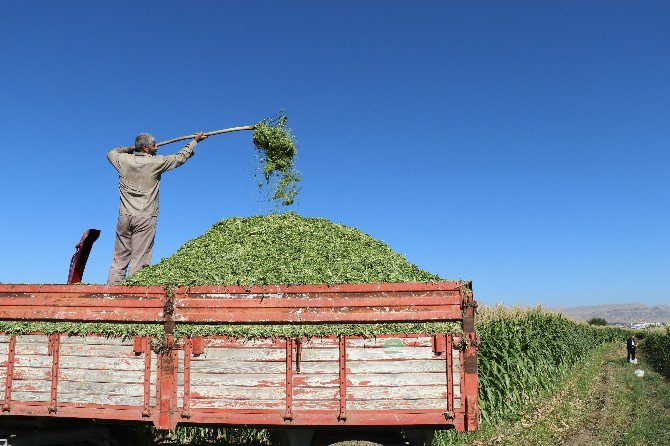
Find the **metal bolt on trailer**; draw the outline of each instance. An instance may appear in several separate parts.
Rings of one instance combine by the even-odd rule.
[[[424,283],[233,287],[213,286],[179,287],[169,291],[162,287],[75,285],[0,285],[0,320],[164,324],[165,334],[159,349],[148,335],[128,339],[89,335],[82,337],[56,333],[0,334],[0,382],[4,383],[0,397],[0,417],[22,416],[148,422],[163,430],[182,425],[260,426],[287,430],[292,444],[309,444],[315,430],[347,427],[347,431],[375,428],[405,429],[413,443],[428,443],[435,429],[477,430],[479,419],[477,396],[477,335],[474,328],[475,303],[469,282]],[[304,324],[420,322],[462,321],[463,333],[381,335],[370,338],[344,335],[313,338],[236,339],[224,336],[176,337],[174,329],[180,324]]]

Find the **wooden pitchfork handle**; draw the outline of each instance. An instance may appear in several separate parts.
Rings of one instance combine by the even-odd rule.
[[[205,136],[210,136],[219,134],[232,132],[246,130],[255,130],[255,125],[250,125],[248,126],[243,126],[224,129],[208,132],[204,133]],[[195,134],[192,135],[184,136],[157,143],[156,146],[161,146],[169,144],[176,142],[195,138]]]
[[[261,121],[260,123],[264,123],[271,126],[281,125],[286,122],[287,117],[285,116],[283,108],[279,112]],[[246,130],[255,130],[256,125],[235,127],[203,133],[206,136],[210,136],[225,133]],[[155,145],[160,146],[189,139],[193,139],[196,135],[194,134],[160,142]]]

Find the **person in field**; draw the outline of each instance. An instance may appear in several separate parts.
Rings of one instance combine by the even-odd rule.
[[[635,362],[636,344],[634,337],[630,335],[627,341],[628,362]]]
[[[114,148],[107,153],[107,158],[117,171],[119,176],[119,187],[120,203],[113,257],[106,284],[112,285],[119,284],[125,279],[127,267],[130,276],[143,267],[150,264],[159,210],[159,190],[161,177],[163,173],[183,165],[194,153],[194,147],[208,137],[199,131],[189,143],[176,154],[167,156],[156,155],[157,147],[154,137],[147,133],[141,133],[136,137],[134,146]]]

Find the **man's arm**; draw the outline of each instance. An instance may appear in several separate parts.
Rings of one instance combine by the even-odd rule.
[[[111,164],[117,169],[119,155],[125,153],[132,153],[136,149],[132,146],[126,146],[124,147],[118,147],[111,150],[107,153],[107,157]]]
[[[185,163],[190,157],[194,155],[193,151],[197,143],[207,138],[201,130],[194,138],[191,142],[190,142],[176,154],[163,157],[162,161],[159,167],[161,173],[178,167]]]

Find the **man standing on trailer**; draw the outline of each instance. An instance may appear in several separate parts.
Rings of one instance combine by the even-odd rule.
[[[184,164],[194,153],[193,151],[197,143],[207,138],[201,131],[182,149],[177,154],[166,156],[156,155],[157,147],[154,137],[147,133],[141,133],[136,138],[134,147],[118,147],[108,152],[107,157],[119,174],[119,185],[120,203],[113,257],[107,281],[108,286],[119,284],[126,278],[126,271],[130,265],[128,273],[129,276],[150,263],[153,249],[159,205],[159,190],[161,175]]]

